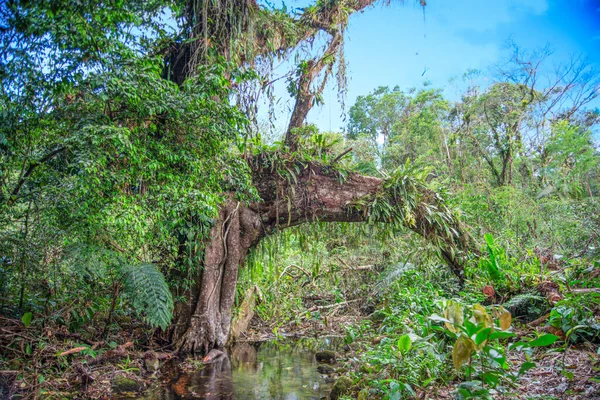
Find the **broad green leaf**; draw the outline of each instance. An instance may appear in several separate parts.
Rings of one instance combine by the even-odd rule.
[[[491,332],[491,328],[485,328],[481,330],[475,335],[475,339],[474,341],[477,346],[479,349],[483,347],[489,338]]]
[[[509,346],[509,350],[511,350],[515,349],[520,350],[525,347],[528,347],[528,343],[520,341],[514,343]]]
[[[412,343],[410,338],[409,335],[405,334],[398,339],[397,346],[400,352],[403,354],[407,353],[410,350]]]
[[[452,353],[452,357],[454,366],[456,370],[459,370],[463,364],[465,364],[470,358],[473,352],[476,348],[475,343],[469,338],[465,336],[460,336],[454,345]]]
[[[22,317],[21,319],[25,327],[26,328],[28,328],[30,326],[32,319],[32,313],[30,312],[26,312]]]
[[[485,382],[492,387],[496,387],[499,382],[499,379],[497,374],[493,372],[488,371],[483,374],[482,378],[484,382]]]
[[[558,336],[551,334],[545,334],[527,343],[528,347],[541,347],[548,346],[552,344],[559,339]]]
[[[531,362],[527,361],[522,364],[519,370],[518,375],[520,376],[524,374],[529,370],[537,366],[536,365],[534,362]]]
[[[497,331],[497,332],[492,333],[489,338],[491,340],[508,338],[516,336],[514,333],[510,332]]]
[[[467,333],[470,337],[477,333],[481,328],[476,324],[468,320],[465,320],[463,324],[465,329]]]

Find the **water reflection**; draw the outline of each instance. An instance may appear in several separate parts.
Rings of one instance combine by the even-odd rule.
[[[317,371],[317,364],[314,358],[315,351],[326,349],[335,349],[336,341],[329,339],[319,340],[304,339],[291,341],[278,342],[272,341],[259,344],[242,343],[234,347],[230,352],[213,363],[194,373],[182,373],[174,364],[171,371],[163,371],[167,381],[150,389],[144,399],[174,400],[179,399],[242,400],[260,399],[283,400],[318,400],[327,397],[331,389],[331,382]]]

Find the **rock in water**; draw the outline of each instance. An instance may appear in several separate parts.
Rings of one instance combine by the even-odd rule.
[[[144,383],[135,380],[127,377],[121,376],[117,376],[119,377],[114,378],[112,384],[112,389],[114,393],[137,392],[144,390]]]
[[[151,351],[148,351],[143,355],[144,363],[146,370],[150,372],[156,372],[160,367],[160,361],[155,353]]]
[[[335,352],[328,350],[323,350],[325,351],[320,351],[315,354],[315,357],[318,363],[325,363],[332,364],[336,362],[336,356]]]
[[[335,368],[332,367],[332,366],[325,364],[320,364],[319,366],[318,364],[317,370],[319,373],[327,375],[332,374],[335,372]]]
[[[156,358],[152,359],[145,359],[145,365],[146,369],[150,372],[155,372],[159,370],[160,366],[160,361]]]
[[[345,376],[341,376],[335,383],[330,394],[330,400],[337,400],[348,392],[353,383],[351,379]]]
[[[206,364],[212,363],[216,361],[219,358],[225,354],[221,351],[216,349],[212,349],[203,359],[203,362]]]

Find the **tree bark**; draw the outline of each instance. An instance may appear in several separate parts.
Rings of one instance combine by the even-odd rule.
[[[251,247],[257,244],[262,235],[259,215],[246,206],[234,201],[233,196],[226,201],[219,214],[219,217],[211,230],[209,240],[206,244],[202,271],[196,285],[187,293],[186,302],[177,304],[175,311],[174,322],[169,331],[170,339],[181,352],[207,354],[212,348],[221,348],[226,344],[230,329],[232,308],[234,301],[239,267]]]
[[[308,222],[364,222],[371,219],[365,204],[369,204],[377,197],[387,192],[382,179],[352,173],[343,180],[337,171],[331,167],[308,163],[295,165],[302,169],[292,184],[280,178],[259,156],[250,161],[254,182],[262,201],[254,204],[245,204],[235,201],[232,194],[222,208],[217,221],[213,227],[205,252],[202,272],[197,284],[188,294],[186,304],[177,304],[174,324],[170,329],[171,340],[181,352],[207,354],[212,348],[222,348],[227,342],[229,333],[239,267],[243,262],[249,250],[258,243],[261,238],[278,230]],[[457,220],[453,219],[447,223],[457,234],[451,237],[440,231],[439,227],[427,220],[426,207],[445,208],[438,194],[423,188],[420,196],[422,204],[414,210],[414,222],[407,227],[429,240],[436,239],[442,257],[455,274],[462,279],[463,256],[474,247],[472,240]],[[394,199],[396,207],[403,207],[402,199]]]

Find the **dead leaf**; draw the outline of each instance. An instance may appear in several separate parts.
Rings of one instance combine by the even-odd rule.
[[[461,335],[457,340],[453,348],[452,357],[455,369],[459,370],[463,364],[465,364],[470,358],[473,352],[476,348],[475,343],[470,338]]]

